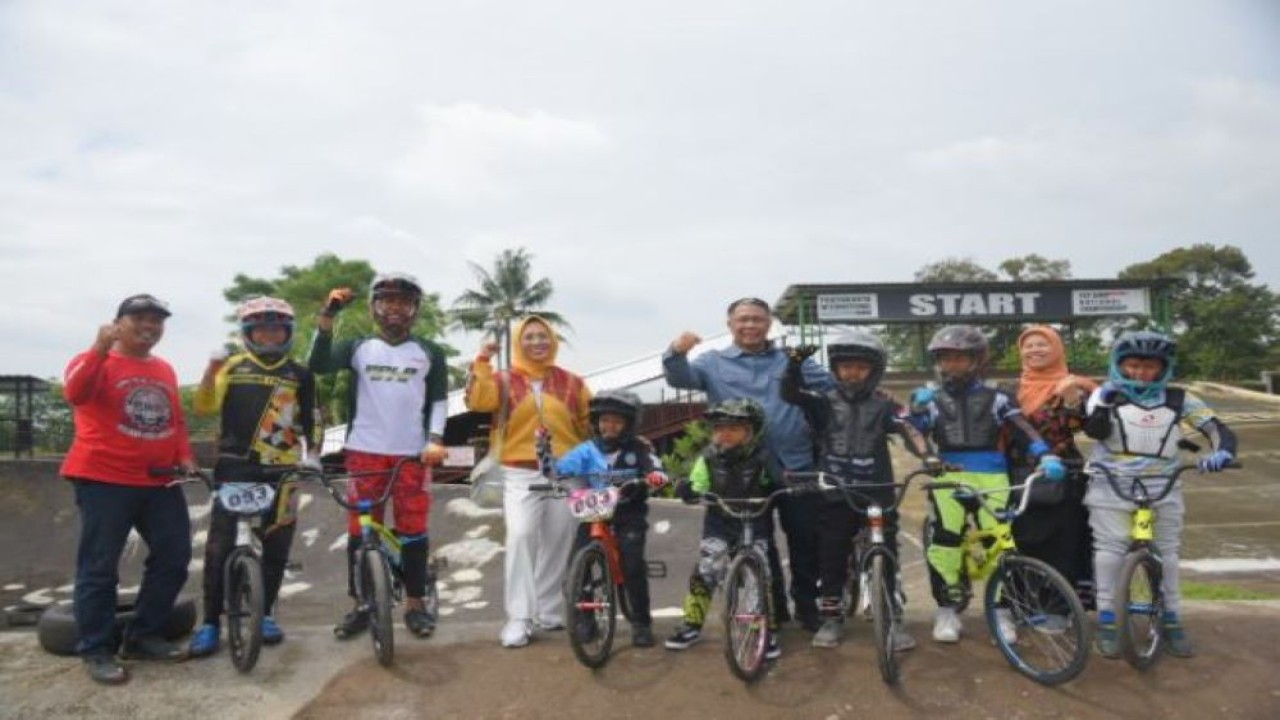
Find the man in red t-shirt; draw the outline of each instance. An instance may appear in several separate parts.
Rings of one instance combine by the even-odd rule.
[[[149,549],[133,622],[125,631],[119,655],[122,659],[181,660],[186,656],[181,647],[168,642],[160,635],[186,577],[191,555],[191,531],[187,506],[180,487],[166,487],[167,477],[152,477],[151,470],[179,465],[190,472],[195,469],[173,368],[150,351],[163,336],[165,319],[171,314],[164,303],[150,295],[133,295],[120,304],[115,321],[100,327],[93,348],[74,357],[66,369],[64,393],[74,410],[76,437],[60,471],[73,485],[81,521],[74,594],[74,610],[79,633],[78,650],[92,679],[110,685],[128,681],[128,673],[116,660],[115,614],[117,603],[118,565],[130,531],[136,529]]]

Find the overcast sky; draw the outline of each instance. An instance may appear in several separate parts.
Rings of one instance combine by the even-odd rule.
[[[751,0],[468,2],[285,0],[6,0],[0,6],[0,332],[0,372],[57,377],[125,295],[146,290],[170,301],[175,313],[159,352],[174,363],[182,382],[194,382],[227,329],[222,291],[237,272],[266,277],[326,252],[416,274],[448,304],[473,282],[466,261],[488,265],[503,248],[524,246],[534,255],[534,271],[555,284],[554,307],[575,325],[561,363],[580,373],[659,349],[682,330],[720,332],[725,302],[747,294],[774,300],[792,283],[907,281],[925,263],[965,255],[989,267],[1029,252],[1070,260],[1076,278],[1104,278],[1176,247],[1202,242],[1241,246],[1265,284],[1280,290],[1280,4],[1272,0],[1105,0],[972,2]],[[469,355],[481,338],[457,334],[448,339]]]

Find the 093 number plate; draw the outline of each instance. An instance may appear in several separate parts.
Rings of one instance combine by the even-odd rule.
[[[275,497],[275,489],[272,485],[263,483],[249,483],[234,482],[221,485],[217,493],[218,501],[223,508],[230,512],[237,514],[251,514],[263,512],[271,507]]]

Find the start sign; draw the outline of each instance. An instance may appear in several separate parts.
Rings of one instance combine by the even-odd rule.
[[[1035,315],[1037,311],[1036,303],[1041,294],[1037,292],[1019,292],[1015,293],[995,292],[975,292],[971,293],[925,293],[912,295],[909,299],[910,311],[913,316],[921,318],[958,318],[1000,316],[1020,316]]]
[[[1105,315],[1148,315],[1152,307],[1147,287],[1124,285],[1111,280],[1103,286],[1096,281],[1092,283],[1059,282],[1055,283],[1013,283],[951,284],[932,287],[922,284],[863,286],[847,286],[851,291],[835,291],[839,286],[827,286],[812,295],[812,308],[819,322],[839,324],[898,322],[949,323],[1000,322],[1059,322],[1078,317],[1095,317]],[[792,310],[785,308],[779,317],[787,321]],[[803,322],[803,318],[795,317],[794,322]]]

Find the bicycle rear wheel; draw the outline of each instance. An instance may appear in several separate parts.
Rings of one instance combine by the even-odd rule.
[[[394,636],[392,610],[392,593],[390,571],[386,560],[377,549],[366,549],[361,552],[360,561],[362,605],[369,612],[371,639],[378,662],[384,666],[390,666],[394,658]]]
[[[1085,612],[1074,589],[1055,569],[1038,559],[1007,553],[987,584],[985,596],[985,616],[992,637],[1006,659],[1016,670],[1042,684],[1055,685],[1071,680],[1083,670],[1090,652]],[[997,610],[1007,610],[1016,630],[1017,638],[1007,637],[1000,631]]]
[[[747,683],[758,679],[766,669],[765,657],[769,640],[768,583],[763,558],[752,551],[737,556],[731,564],[726,577],[724,618],[726,643],[725,656],[734,675]]]
[[[866,591],[869,598],[878,664],[884,682],[891,685],[896,684],[899,678],[899,672],[893,644],[896,629],[900,621],[897,616],[891,583],[888,579],[890,573],[896,574],[896,564],[888,550],[873,550],[869,562],[864,563],[868,583]]]
[[[251,553],[242,551],[230,557],[225,585],[229,649],[232,663],[240,673],[248,673],[256,664],[262,644],[262,622],[264,611],[264,586],[260,561]]]
[[[617,607],[616,603],[617,591],[604,548],[599,542],[593,541],[575,554],[570,566],[567,598],[569,639],[574,654],[583,665],[593,669],[603,666],[608,660],[616,629]]]
[[[1146,547],[1127,554],[1120,575],[1120,581],[1115,591],[1115,615],[1121,653],[1130,664],[1140,670],[1146,670],[1155,664],[1160,657],[1164,640],[1161,625],[1164,609],[1164,598],[1161,586],[1163,570],[1158,558]]]

